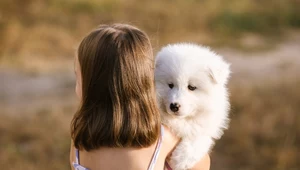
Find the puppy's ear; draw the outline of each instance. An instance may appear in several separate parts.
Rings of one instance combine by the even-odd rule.
[[[221,59],[219,62],[215,63],[212,65],[208,66],[208,70],[210,78],[211,78],[213,83],[220,84],[224,85],[227,84],[228,79],[230,75],[230,64],[227,63]]]

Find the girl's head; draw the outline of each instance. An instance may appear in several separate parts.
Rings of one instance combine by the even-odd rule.
[[[144,147],[149,146],[155,142],[159,134],[160,122],[158,110],[156,104],[156,100],[154,84],[154,58],[151,45],[149,39],[146,34],[137,28],[127,25],[119,24],[113,25],[103,25],[93,31],[85,37],[79,45],[78,52],[75,63],[77,79],[76,88],[76,92],[81,100],[81,106],[73,118],[71,128],[71,132],[75,147],[87,150],[95,149],[102,146],[111,147]]]

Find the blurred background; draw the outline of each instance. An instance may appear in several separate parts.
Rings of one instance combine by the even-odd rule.
[[[24,169],[33,170],[42,169],[47,170],[60,169],[65,170],[69,169],[69,153],[70,141],[69,124],[78,104],[74,91],[75,81],[73,70],[73,58],[77,47],[83,36],[98,25],[117,22],[133,24],[145,31],[150,36],[155,52],[168,43],[181,42],[193,42],[209,46],[223,56],[227,61],[231,63],[232,75],[229,85],[231,105],[231,123],[223,138],[217,142],[211,154],[211,170],[300,170],[300,76],[300,0],[294,0],[130,0],[0,0],[0,167],[7,170]]]

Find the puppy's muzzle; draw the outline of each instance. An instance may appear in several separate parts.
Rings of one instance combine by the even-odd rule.
[[[178,112],[180,107],[181,106],[177,103],[171,103],[170,106],[171,111],[176,112]]]

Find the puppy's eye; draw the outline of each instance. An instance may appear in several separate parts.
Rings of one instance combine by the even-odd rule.
[[[188,85],[188,89],[192,91],[193,91],[197,88],[194,86]]]
[[[172,83],[167,85],[170,86],[168,87],[172,89],[174,86],[174,84]]]

